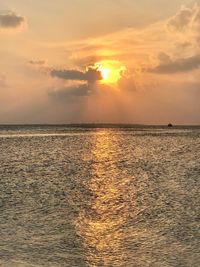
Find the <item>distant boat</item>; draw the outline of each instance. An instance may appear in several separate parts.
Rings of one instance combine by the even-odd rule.
[[[174,126],[170,123],[169,122],[168,127],[172,127]]]

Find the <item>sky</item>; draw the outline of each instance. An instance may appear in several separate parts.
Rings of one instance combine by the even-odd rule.
[[[200,1],[182,0],[139,0],[57,0],[0,0],[0,124],[53,123],[121,123],[162,124],[200,124]]]

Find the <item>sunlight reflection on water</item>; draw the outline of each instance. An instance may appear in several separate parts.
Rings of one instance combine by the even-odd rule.
[[[92,195],[90,210],[82,210],[76,223],[76,229],[78,234],[82,239],[85,248],[87,252],[86,258],[89,266],[124,266],[123,258],[125,257],[122,245],[123,233],[123,225],[126,220],[128,213],[126,206],[126,190],[131,177],[124,176],[119,176],[119,171],[116,165],[116,159],[119,152],[120,154],[120,147],[118,147],[117,135],[113,138],[110,133],[103,133],[105,134],[93,136],[92,144],[93,142],[91,154],[94,162],[92,166],[91,180],[89,180],[87,185]]]
[[[110,267],[114,266],[139,267],[199,267],[199,242],[197,233],[199,229],[198,217],[199,205],[198,198],[200,170],[200,129],[167,130],[147,128],[139,130],[129,129],[103,129],[93,130],[63,129],[55,130],[53,126],[49,129],[44,127],[34,132],[33,128],[22,129],[18,126],[16,132],[14,128],[8,131],[1,127],[0,136],[5,135],[0,141],[0,175],[1,179],[0,188],[0,266],[7,267],[58,267]]]

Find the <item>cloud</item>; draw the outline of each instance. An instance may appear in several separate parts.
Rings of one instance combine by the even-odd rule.
[[[163,74],[171,74],[181,72],[188,72],[199,68],[200,66],[200,55],[196,55],[187,58],[183,58],[173,61],[169,61],[165,63],[161,62],[161,64],[155,67],[148,70],[149,72]]]
[[[70,99],[73,97],[82,97],[86,96],[90,94],[90,89],[88,84],[80,84],[82,85],[77,85],[73,86],[60,88],[58,89],[53,89],[49,90],[48,95],[56,100],[61,101],[65,101]]]
[[[20,27],[25,22],[25,18],[11,11],[1,12],[0,10],[0,28],[7,29],[11,28],[11,29],[15,28],[13,29]]]
[[[177,13],[177,14],[168,21],[167,26],[168,30],[174,34],[174,33],[178,33],[180,35],[176,37],[179,38],[182,34],[182,38],[187,42],[189,40],[194,45],[198,45],[199,48],[200,36],[200,4],[196,2],[195,4],[189,7],[182,7]]]
[[[163,52],[160,52],[158,56],[158,58],[162,64],[163,63],[166,64],[167,63],[171,63],[171,59],[169,55]]]
[[[91,95],[97,88],[97,82],[103,79],[100,71],[98,71],[95,67],[91,66],[87,68],[85,72],[73,69],[69,70],[63,69],[65,70],[53,69],[51,70],[50,75],[53,77],[55,77],[64,81],[67,81],[68,85],[67,86],[64,82],[64,85],[58,89],[51,89],[48,93],[48,95],[58,101],[65,101],[80,98]]]
[[[136,92],[138,90],[138,86],[137,86],[135,78],[133,76],[127,77],[123,76],[118,82],[118,85],[119,89],[124,91],[131,92]]]
[[[183,7],[182,7],[175,16],[170,19],[167,26],[171,30],[176,30],[181,31],[185,29],[189,24],[191,20],[193,14],[193,10],[191,8]]]
[[[167,21],[167,29],[165,38],[163,38],[161,46],[164,52],[158,54],[159,63],[151,62],[148,64],[155,67],[147,67],[147,71],[153,73],[163,74],[184,73],[192,71],[198,69],[200,66],[200,51],[199,47],[200,39],[200,4],[196,3],[187,7],[183,6],[176,14]],[[152,52],[155,54],[156,51]],[[170,54],[171,56],[167,55]]]
[[[59,70],[55,69],[51,70],[51,73],[50,73],[52,77],[55,77],[66,80],[67,80],[86,81],[90,83],[92,82],[92,83],[103,79],[102,78],[101,72],[96,69],[90,68],[85,72],[84,72],[76,70]]]
[[[33,65],[43,65],[47,62],[44,60],[31,60],[27,62],[30,64]]]

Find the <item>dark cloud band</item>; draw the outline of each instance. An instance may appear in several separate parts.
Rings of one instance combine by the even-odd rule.
[[[149,72],[163,74],[171,74],[181,72],[188,72],[199,68],[200,66],[200,55],[196,55],[191,57],[180,59],[178,60],[165,63],[161,62],[162,63],[154,68],[150,69],[149,68]]]
[[[69,80],[84,81],[91,82],[95,82],[99,80],[102,80],[102,77],[101,72],[95,69],[90,68],[85,72],[84,72],[76,70],[59,70],[55,69],[51,70],[51,73],[50,73],[52,77],[56,77],[62,79]]]
[[[21,16],[16,14],[16,13],[9,11],[5,12],[0,12],[0,28],[17,28],[19,27],[24,23],[25,19],[25,18]]]

